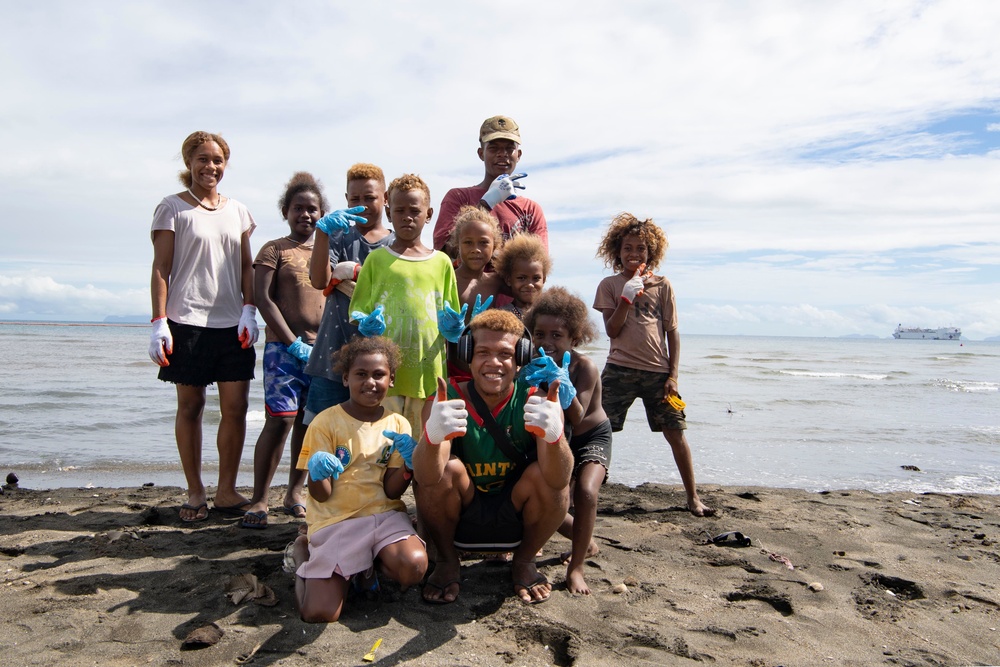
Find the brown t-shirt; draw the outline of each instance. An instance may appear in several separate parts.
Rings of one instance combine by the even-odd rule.
[[[665,334],[678,328],[674,293],[668,280],[661,276],[652,276],[646,283],[644,293],[635,300],[630,309],[622,329],[618,336],[611,339],[607,361],[619,366],[664,373],[668,368],[668,353],[665,340]],[[597,311],[614,310],[618,305],[627,277],[620,273],[603,279],[597,289],[593,306]]]
[[[325,301],[322,291],[312,287],[309,278],[309,266],[313,244],[312,240],[305,243],[299,243],[284,237],[267,242],[258,253],[252,265],[269,267],[275,271],[271,285],[271,296],[292,332],[297,336],[301,336],[304,342],[312,344],[315,339],[321,318]],[[281,342],[268,326],[266,332],[266,342]]]

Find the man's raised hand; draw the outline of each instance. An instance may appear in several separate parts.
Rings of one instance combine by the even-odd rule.
[[[564,418],[563,411],[558,400],[560,382],[557,380],[549,385],[548,391],[545,397],[535,394],[528,397],[524,409],[524,417],[525,429],[534,435],[543,439],[546,443],[553,444],[559,441],[563,434],[564,426]]]
[[[467,429],[466,422],[468,415],[464,401],[460,399],[447,400],[447,384],[443,378],[437,377],[437,389],[430,413],[424,428],[424,435],[429,444],[438,445],[455,437],[465,435]]]
[[[512,175],[504,174],[499,176],[491,183],[489,188],[481,199],[488,207],[491,210],[502,201],[516,198],[516,189],[524,189],[524,186],[516,181],[527,176],[526,172]]]

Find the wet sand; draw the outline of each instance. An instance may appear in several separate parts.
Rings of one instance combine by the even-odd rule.
[[[380,637],[375,665],[736,665],[1000,665],[1000,496],[835,491],[822,493],[751,487],[699,487],[703,500],[720,511],[715,518],[697,519],[684,510],[680,487],[609,485],[603,490],[595,536],[601,552],[588,560],[586,574],[592,596],[568,594],[558,556],[570,543],[557,535],[546,547],[539,568],[556,586],[549,602],[527,607],[514,596],[508,565],[475,560],[464,563],[460,599],[452,605],[432,606],[421,601],[417,588],[405,592],[385,581],[378,599],[352,598],[339,623],[326,626],[301,623],[293,605],[292,576],[282,570],[283,550],[298,530],[294,519],[272,510],[266,531],[241,530],[237,520],[214,513],[206,523],[180,524],[175,509],[185,498],[177,487],[29,490],[9,487],[0,498],[0,661],[6,665],[357,665]],[[226,598],[225,582],[247,572],[274,591],[278,603],[271,606]],[[196,651],[180,648],[189,631],[214,622],[224,633],[216,644]],[[707,536],[737,529],[752,540],[750,546],[705,544]],[[273,488],[270,506],[280,508],[283,488]]]

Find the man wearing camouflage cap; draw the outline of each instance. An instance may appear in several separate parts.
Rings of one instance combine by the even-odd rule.
[[[434,247],[448,252],[453,257],[457,257],[457,248],[445,248],[456,217],[461,207],[466,205],[479,206],[489,211],[497,219],[505,240],[519,233],[530,233],[539,237],[547,248],[547,228],[544,214],[539,204],[515,192],[525,188],[519,181],[527,174],[514,173],[522,154],[519,127],[513,119],[505,116],[495,116],[485,120],[480,128],[478,156],[484,162],[485,174],[481,183],[472,187],[455,188],[448,191],[441,202],[439,215],[434,231]]]

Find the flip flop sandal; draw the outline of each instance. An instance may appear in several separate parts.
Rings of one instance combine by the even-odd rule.
[[[549,600],[551,593],[547,597],[538,599],[533,597],[527,601],[520,597],[520,591],[524,590],[528,592],[529,596],[531,595],[531,589],[536,586],[549,583],[547,578],[539,573],[539,576],[533,581],[529,583],[519,582],[515,582],[514,587],[515,594],[522,603],[527,604],[541,604]]]
[[[267,518],[267,512],[261,511],[255,512],[247,511],[243,516],[240,524],[242,528],[251,529],[265,529],[268,527]]]
[[[213,509],[226,516],[235,517],[241,517],[245,515],[246,511],[244,508],[251,505],[251,501],[248,500],[231,506],[226,506],[214,505]]]
[[[455,584],[461,584],[460,579],[454,579],[440,585],[428,581],[423,584],[425,588],[428,586],[440,592],[441,597],[434,599],[429,599],[421,594],[421,597],[424,602],[429,604],[436,605],[452,604],[459,598],[457,593],[454,600],[448,600],[444,598],[447,588]]]
[[[209,516],[209,512],[207,503],[202,503],[196,506],[188,503],[185,503],[180,506],[180,510],[188,510],[196,512],[193,518],[186,519],[182,517],[179,517],[182,522],[187,523],[193,523],[207,520]],[[199,516],[202,509],[205,509],[205,516]]]
[[[749,547],[752,542],[751,538],[738,531],[728,531],[715,536],[710,536],[706,544],[714,544],[724,546]]]
[[[282,510],[285,514],[293,517],[299,519],[305,519],[306,510],[306,506],[300,503],[296,503],[289,506],[283,506]],[[297,514],[296,508],[302,508],[302,515]]]

